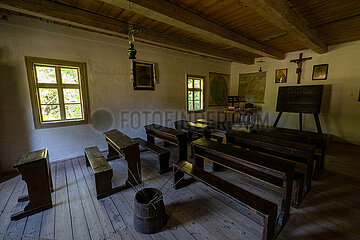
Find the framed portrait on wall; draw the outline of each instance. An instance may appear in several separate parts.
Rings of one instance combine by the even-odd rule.
[[[286,83],[287,81],[287,70],[289,69],[285,68],[287,69],[277,69],[275,73],[275,83]]]
[[[154,90],[154,64],[150,63],[141,62],[135,61],[133,61],[133,70],[132,68],[133,76],[133,80],[134,90]]]
[[[328,71],[328,64],[322,64],[320,65],[314,65],[313,67],[313,71],[312,80],[325,80],[327,79]]]

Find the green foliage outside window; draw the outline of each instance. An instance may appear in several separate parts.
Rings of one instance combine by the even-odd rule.
[[[188,87],[187,96],[187,102],[188,109],[189,111],[193,111],[202,110],[203,108],[202,102],[203,100],[203,79],[199,78],[188,78],[187,83],[187,89]]]
[[[82,119],[83,117],[81,96],[78,73],[78,69],[74,68],[60,68],[60,79],[57,79],[56,72],[56,67],[36,66],[36,70],[40,104],[41,109],[42,121],[53,121],[77,119]],[[64,85],[62,84],[72,84],[70,85]],[[63,113],[66,116],[62,116]]]

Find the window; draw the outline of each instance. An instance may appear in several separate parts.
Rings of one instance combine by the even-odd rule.
[[[87,90],[85,70],[85,63],[73,62],[39,58],[25,57],[32,103],[35,127],[37,128],[56,127],[88,123],[88,111]]]
[[[188,75],[187,78],[187,107],[188,111],[203,111],[203,105],[204,99],[203,95],[204,83],[204,77],[194,76]]]

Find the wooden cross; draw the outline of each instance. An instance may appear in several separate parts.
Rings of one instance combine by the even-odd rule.
[[[299,55],[299,59],[295,59],[290,61],[292,63],[296,63],[298,66],[297,70],[296,68],[296,72],[298,75],[297,80],[297,84],[300,84],[301,75],[302,71],[302,63],[306,61],[307,60],[311,60],[312,58],[313,57],[303,58],[302,55],[303,57],[303,53],[300,53]]]

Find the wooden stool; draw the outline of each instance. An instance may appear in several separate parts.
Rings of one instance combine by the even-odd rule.
[[[43,211],[52,207],[52,201],[51,197],[52,185],[51,171],[50,171],[48,150],[46,149],[37,151],[28,153],[29,154],[21,154],[15,163],[13,167],[17,169],[20,173],[22,175],[22,179],[26,182],[28,190],[28,196],[19,197],[19,201],[24,201],[29,200],[28,204],[23,211],[16,213],[11,216],[11,220],[17,220],[37,213]]]

